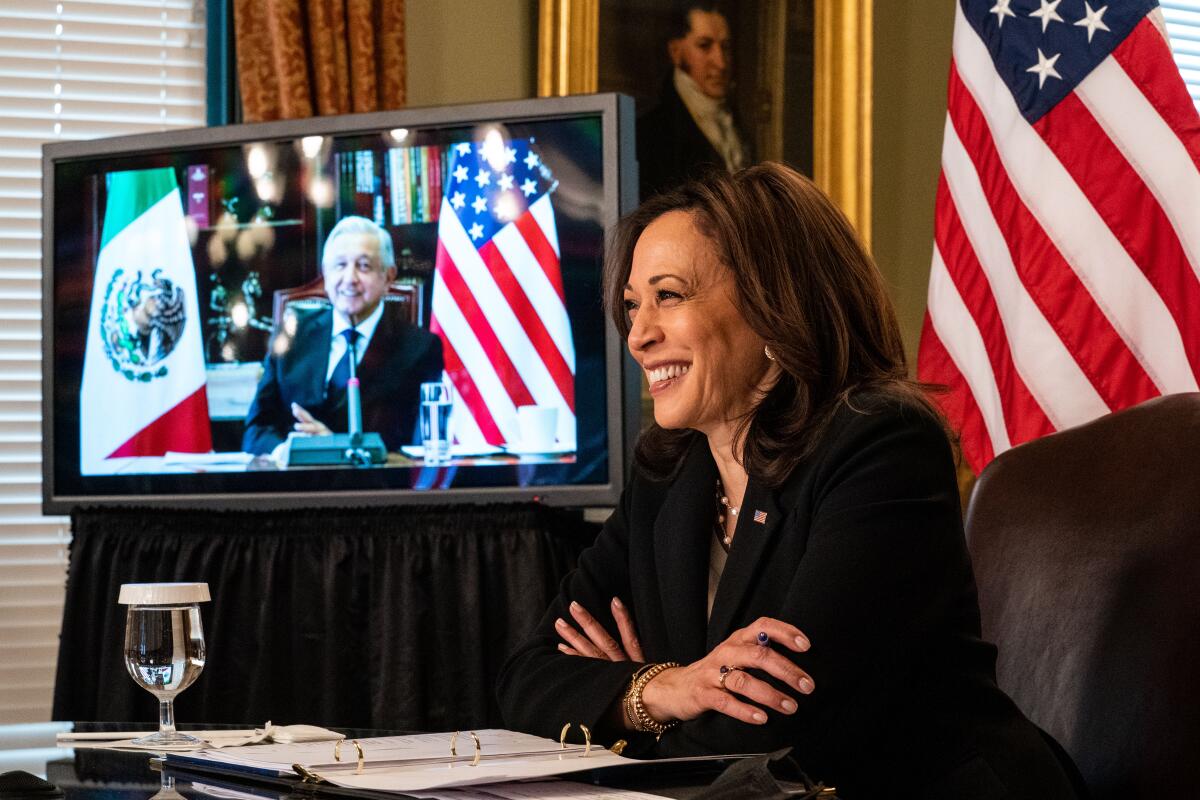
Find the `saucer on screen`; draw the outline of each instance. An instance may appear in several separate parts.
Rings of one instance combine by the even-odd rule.
[[[548,446],[527,446],[520,443],[508,443],[504,445],[504,450],[511,455],[557,455],[570,453],[574,452],[576,448],[570,445],[559,443]]]

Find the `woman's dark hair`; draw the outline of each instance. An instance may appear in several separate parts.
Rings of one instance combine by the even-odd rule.
[[[781,484],[812,448],[837,409],[854,391],[873,389],[923,407],[941,419],[920,385],[909,379],[899,326],[882,277],[844,215],[810,180],[781,163],[766,163],[731,174],[715,173],[651,198],[618,224],[607,248],[604,291],[608,310],[622,336],[627,338],[631,326],[622,304],[635,246],[643,231],[658,217],[673,211],[689,212],[697,229],[713,243],[721,263],[731,270],[736,288],[734,302],[751,329],[767,343],[781,370],[781,378],[759,401],[738,430],[743,464],[749,474],[774,486]],[[635,452],[638,465],[653,479],[672,477],[696,433],[689,430],[667,430],[653,423],[640,437]]]

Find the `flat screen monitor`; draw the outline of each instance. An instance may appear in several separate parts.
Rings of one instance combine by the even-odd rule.
[[[44,508],[51,514],[94,503],[229,507],[542,500],[563,505],[611,505],[621,491],[637,417],[637,377],[602,308],[601,269],[606,232],[637,200],[632,103],[615,94],[422,109],[191,130],[45,145],[43,159],[43,440]]]

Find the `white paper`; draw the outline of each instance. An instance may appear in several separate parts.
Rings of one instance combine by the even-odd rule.
[[[351,741],[345,741],[341,748],[341,762],[335,761],[333,742],[257,745],[252,747],[219,751],[201,750],[188,757],[214,762],[239,765],[286,774],[294,774],[292,764],[300,763],[323,776],[356,769],[357,751]],[[471,761],[474,755],[474,743],[469,733],[463,732],[457,736],[456,756],[451,756],[452,733],[437,733],[406,736],[379,737],[359,740],[370,772],[391,772],[387,767],[438,765],[445,766],[454,757],[458,763]],[[540,737],[500,729],[489,729],[476,732],[480,740],[482,759],[528,756],[532,754],[561,754],[582,753],[583,745],[569,745],[564,751],[557,742]],[[593,754],[604,751],[594,747]]]
[[[472,787],[468,789],[443,789],[431,792],[422,790],[413,795],[424,800],[660,800],[661,796],[628,790],[607,788],[578,782],[551,780],[545,781],[491,784],[485,787]]]
[[[264,728],[239,730],[202,730],[185,732],[204,741],[197,744],[183,744],[166,747],[135,744],[133,740],[148,735],[154,731],[74,732],[59,733],[56,738],[59,746],[79,748],[97,748],[127,750],[144,750],[154,752],[188,752],[248,745],[270,740],[281,742],[324,742],[326,747],[332,747],[332,742],[342,739],[343,735],[323,728],[307,725],[274,726],[269,721]]]
[[[251,453],[239,452],[184,453],[173,451],[168,451],[163,458],[164,465],[198,465],[202,466],[219,465],[239,465],[244,466],[250,463],[254,457]]]
[[[177,762],[168,757],[168,765],[184,766],[199,761],[290,777],[296,776],[292,764],[301,764],[327,782],[337,786],[385,792],[420,792],[486,784],[489,795],[509,800],[567,798],[642,798],[651,796],[603,789],[601,794],[576,794],[584,784],[575,784],[568,788],[546,785],[502,786],[517,781],[541,780],[558,775],[640,763],[596,746],[586,753],[583,745],[560,745],[557,741],[512,731],[490,729],[476,732],[480,742],[480,762],[472,767],[476,744],[468,732],[457,734],[455,755],[451,755],[450,744],[455,735],[448,733],[373,738],[358,740],[364,751],[365,771],[356,775],[357,751],[351,741],[343,742],[340,762],[334,760],[332,742],[258,745],[230,750],[207,750],[179,756]],[[692,762],[725,756],[663,760]],[[481,796],[480,789],[456,797]],[[561,790],[570,794],[528,794]]]
[[[449,457],[454,458],[495,455],[503,452],[502,448],[484,443],[471,445],[467,444],[452,444],[449,449]],[[415,459],[424,459],[424,448],[420,445],[403,445],[399,448],[403,454]]]
[[[518,758],[483,761],[476,766],[461,762],[450,764],[408,766],[366,771],[362,774],[317,772],[327,781],[337,786],[385,791],[404,792],[541,778],[562,774],[630,764],[631,760],[594,747],[586,758],[579,751],[562,755],[546,754]]]

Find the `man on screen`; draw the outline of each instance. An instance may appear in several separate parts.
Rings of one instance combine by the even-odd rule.
[[[713,0],[679,0],[675,5],[666,49],[674,69],[663,87],[659,104],[639,120],[637,148],[640,174],[641,198],[646,199],[712,169],[734,171],[750,163],[747,144],[738,127],[728,101],[732,84],[732,52],[729,25],[720,3]]]
[[[396,274],[394,251],[390,233],[363,217],[345,217],[335,226],[326,240],[322,256],[322,273],[331,308],[296,310],[295,332],[285,332],[264,363],[264,372],[246,419],[243,450],[257,454],[269,453],[293,431],[312,436],[347,431],[346,387],[350,369],[349,358],[354,357],[361,388],[363,431],[380,433],[390,451],[413,441],[419,406],[419,387],[422,382],[440,380],[443,368],[441,342],[437,336],[413,326],[396,313],[389,313],[384,298]]]

